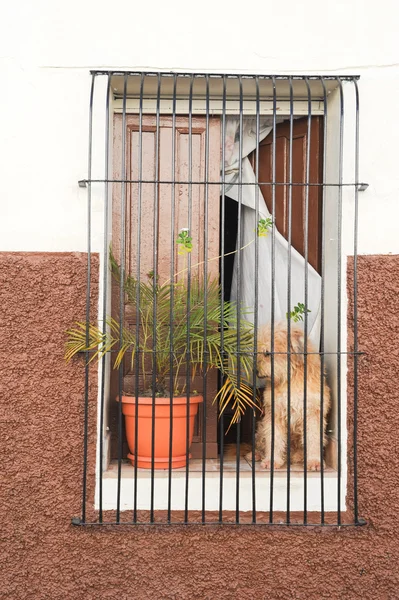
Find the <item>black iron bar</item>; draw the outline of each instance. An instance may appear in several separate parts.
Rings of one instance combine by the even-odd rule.
[[[311,93],[309,81],[305,78],[308,94],[308,107],[307,130],[306,160],[305,181],[306,185],[305,190],[305,203],[303,219],[304,223],[303,229],[304,239],[304,302],[305,306],[304,323],[304,378],[303,401],[303,439],[304,461],[304,522],[306,525],[307,519],[307,428],[308,424],[307,413],[307,384],[308,362],[308,315],[307,311],[308,305],[308,269],[309,265],[308,260],[309,224],[309,193],[310,171],[311,128],[312,124],[311,103]]]
[[[123,342],[124,316],[124,303],[125,295],[124,291],[125,275],[125,247],[126,213],[126,183],[123,182],[121,188],[121,216],[120,231],[121,235],[120,242],[120,275],[119,298],[119,348],[122,348]],[[122,432],[123,428],[122,407],[123,383],[123,363],[118,368],[118,397],[119,401],[118,406],[118,469],[117,492],[117,500],[116,521],[120,521],[121,488],[122,462]],[[128,78],[125,75],[124,82],[124,91],[122,121],[122,140],[121,167],[122,179],[126,179],[126,95]]]
[[[173,378],[174,333],[175,225],[176,185],[188,185],[188,228],[191,236],[193,186],[204,186],[203,204],[204,282],[204,335],[202,430],[202,507],[200,524],[234,524],[223,520],[223,497],[224,423],[222,414],[220,421],[220,477],[219,512],[217,521],[206,521],[206,441],[208,342],[207,320],[208,306],[208,255],[209,185],[221,185],[221,255],[220,260],[222,321],[224,312],[225,197],[232,182],[225,181],[225,147],[228,80],[237,81],[239,88],[239,165],[237,179],[232,185],[238,184],[237,285],[237,373],[239,385],[241,374],[241,356],[251,356],[253,360],[253,393],[255,399],[256,389],[255,375],[257,351],[259,288],[258,274],[260,261],[258,236],[254,236],[255,259],[254,352],[241,352],[241,307],[243,212],[243,185],[255,185],[255,220],[260,220],[260,186],[271,186],[272,218],[275,223],[277,186],[284,185],[288,196],[288,234],[287,305],[290,314],[292,290],[292,233],[293,188],[304,188],[303,228],[304,250],[304,303],[307,308],[309,297],[309,196],[311,187],[322,190],[321,239],[321,335],[319,352],[308,352],[308,313],[304,313],[304,348],[302,353],[293,352],[291,345],[292,322],[287,317],[287,353],[276,352],[274,346],[276,266],[275,246],[276,236],[274,225],[271,234],[271,326],[272,334],[271,345],[271,455],[269,524],[257,521],[255,451],[252,460],[252,523],[240,522],[240,460],[241,422],[237,423],[235,524],[251,525],[316,526],[309,521],[307,468],[308,440],[307,386],[308,355],[320,355],[320,465],[321,525],[330,527],[365,524],[358,514],[357,428],[358,358],[363,353],[358,350],[358,316],[357,259],[358,243],[359,193],[363,184],[359,183],[359,93],[355,76],[268,76],[129,72],[125,71],[92,71],[90,99],[88,178],[82,182],[88,185],[87,224],[87,245],[86,344],[89,340],[91,280],[91,213],[92,183],[104,184],[102,291],[102,334],[107,332],[106,316],[109,279],[108,236],[111,183],[121,185],[119,316],[119,348],[122,344],[125,315],[125,285],[127,259],[128,184],[138,184],[136,277],[140,285],[140,256],[142,216],[142,186],[148,183],[154,185],[153,248],[153,318],[154,322],[152,359],[151,501],[149,519],[138,523],[138,478],[137,457],[139,377],[139,354],[135,355],[136,406],[134,466],[134,500],[133,523],[146,525],[183,524],[172,520]],[[167,517],[166,522],[158,522],[155,510],[155,424],[157,364],[156,340],[158,263],[159,241],[157,235],[160,217],[161,185],[171,185],[170,278],[172,283],[169,321],[170,325],[170,412]],[[287,355],[287,474],[286,517],[283,523],[275,522],[273,501],[275,437],[274,374],[274,358],[280,354]],[[336,523],[326,523],[325,506],[325,469],[323,463],[324,443],[324,368],[326,355],[331,355],[337,362],[337,512]],[[304,425],[303,438],[304,453],[303,524],[294,519],[291,504],[291,361],[294,354],[302,354],[304,362],[303,416]],[[343,355],[354,356],[353,452],[354,523],[342,523],[342,359]],[[326,194],[328,188],[337,188],[337,296],[336,351],[325,352]],[[354,343],[353,351],[342,351],[342,265],[343,191],[345,187],[354,189],[353,295]],[[105,399],[106,376],[108,361],[105,353],[101,358],[99,418],[99,504],[98,523],[86,522],[86,506],[88,463],[89,399],[89,361],[93,351],[83,351],[86,357],[84,407],[84,456],[81,525],[112,524],[104,521],[103,494]],[[307,91],[307,133],[305,182],[293,182],[294,110],[294,86],[296,81],[304,81]],[[107,75],[104,179],[92,179],[93,125],[95,75]],[[116,179],[109,178],[110,113],[111,79],[114,74],[123,77],[122,126],[122,178]],[[270,80],[273,90],[273,117],[272,174],[271,181],[259,182],[260,124],[260,103],[266,99],[260,92],[260,80]],[[155,178],[150,180],[143,178],[143,121],[146,77],[158,78],[156,101]],[[222,181],[209,181],[210,145],[210,81],[220,79],[223,85],[223,101],[221,121],[222,141]],[[189,156],[188,179],[178,180],[176,173],[177,88],[182,77],[189,78]],[[289,82],[289,123],[288,182],[276,182],[276,140],[278,81]],[[336,81],[340,96],[338,182],[327,183],[327,90],[326,81]],[[138,179],[127,179],[128,128],[127,122],[128,78],[131,74],[140,77]],[[161,91],[164,77],[173,78],[171,181],[160,179],[161,138]],[[206,92],[195,96],[205,101],[205,174],[193,182],[193,91],[198,78],[206,81]],[[313,80],[322,86],[323,116],[323,181],[311,182],[312,91],[310,85]],[[344,81],[353,81],[356,105],[354,182],[343,182],[344,152]],[[242,161],[243,155],[244,99],[256,102],[255,182],[243,182]],[[122,364],[118,374],[118,450],[116,524],[121,524],[123,441],[122,429],[123,423],[122,398],[124,381]],[[189,350],[186,359],[187,416],[186,477],[184,523],[190,525],[188,518],[189,462],[190,356]],[[191,255],[187,254],[187,341],[189,347],[190,333]],[[243,94],[243,81],[255,79],[256,93]],[[136,346],[139,341],[139,308],[140,298],[138,294],[136,310]],[[252,412],[252,446],[255,450],[256,416]],[[222,326],[220,333],[223,357],[224,330]]]
[[[320,501],[321,522],[322,526],[325,522],[324,475],[324,386],[325,354],[324,350],[325,346],[325,286],[326,264],[325,248],[326,240],[326,234],[325,230],[326,226],[326,191],[323,187],[322,194],[322,208],[321,231],[321,289],[320,308],[321,316],[320,339],[320,454],[321,458],[320,469],[320,492],[321,496]],[[327,92],[325,84],[323,79],[321,79],[324,95],[323,137],[323,181],[325,180],[327,167],[327,125],[328,115]]]
[[[107,326],[106,322],[107,316],[108,256],[108,223],[109,201],[109,184],[105,182],[104,191],[103,239],[103,272],[102,315],[102,333],[105,337]],[[104,443],[104,412],[105,390],[106,354],[104,354],[101,359],[100,407],[99,442],[99,521],[102,522],[103,518],[103,473],[104,467],[103,463]],[[106,116],[105,127],[105,179],[108,179],[109,173],[110,110],[110,83],[111,79],[109,75],[107,82],[105,104],[105,112]]]
[[[287,81],[300,81],[306,78],[310,80],[318,81],[322,78],[327,81],[332,80],[336,81],[336,76],[330,75],[315,75],[309,74],[287,75],[260,75],[244,73],[239,74],[235,73],[211,73],[213,74],[198,72],[194,73],[188,72],[162,71],[164,72],[154,71],[146,71],[144,76],[157,77],[160,75],[166,78],[178,75],[178,77],[187,78],[193,76],[200,78],[222,79],[224,77],[231,79],[237,79],[240,77],[244,79],[253,79],[257,77],[261,80],[269,80],[273,78],[278,81],[282,80]],[[120,75],[139,76],[144,72],[140,71],[118,70],[108,70],[98,69],[89,71],[93,75]],[[359,79],[361,75],[346,75],[340,77],[340,81],[350,81]]]
[[[84,433],[83,456],[83,472],[82,495],[82,518],[83,524],[86,520],[86,504],[87,482],[88,435],[88,419],[89,415],[88,411],[89,403],[89,364],[90,356],[87,351],[85,354],[85,382],[84,405]],[[91,187],[89,184],[87,198],[87,274],[86,305],[85,309],[86,317],[86,348],[89,344],[90,308],[91,276]],[[95,79],[93,74],[91,84],[89,111],[89,138],[88,143],[89,147],[88,152],[88,177],[91,178],[92,165],[93,125],[93,106]]]
[[[156,291],[158,283],[158,232],[159,210],[159,187],[155,183],[154,190],[154,204],[153,227],[153,342],[152,340],[154,350],[153,359],[152,390],[152,416],[151,439],[151,488],[150,521],[154,522],[154,493],[155,475],[154,471],[155,467],[155,418],[156,396],[157,362],[157,302]],[[157,96],[156,121],[155,154],[155,178],[157,181],[159,172],[160,147],[160,106],[161,84],[161,77],[159,73],[158,77]]]
[[[288,261],[287,284],[287,322],[287,450],[286,454],[287,472],[287,523],[290,523],[290,471],[291,449],[291,437],[290,433],[291,427],[291,323],[290,319],[291,303],[291,261],[292,227],[292,187],[289,187],[288,194]],[[294,107],[292,78],[289,79],[290,89],[290,120],[289,143],[289,181],[292,182],[293,166],[293,115]]]
[[[339,353],[336,351],[326,351],[322,353],[325,355],[354,355],[361,356],[367,354],[363,351],[358,350],[357,352],[351,351],[342,351]],[[253,351],[247,352],[242,351],[240,352],[236,352],[233,354],[243,356],[246,355],[253,357]],[[152,354],[150,355],[156,354],[151,350],[146,351],[142,350],[140,354]],[[307,354],[308,356],[313,354],[318,355],[323,354],[320,352],[309,352],[308,350]],[[281,354],[286,356],[287,352],[278,352],[274,351],[273,354],[276,355]],[[298,354],[303,356],[303,352],[294,353],[294,351],[290,351],[292,355]],[[89,350],[89,355],[97,351],[95,350]],[[84,350],[78,353],[80,354],[84,354],[87,352]],[[107,351],[110,353],[114,352],[114,350]],[[272,355],[271,351],[269,355]]]
[[[276,80],[272,78],[273,90],[273,118],[272,141],[272,218],[273,225],[272,230],[271,259],[271,272],[272,276],[271,295],[271,390],[271,405],[270,409],[271,429],[271,437],[270,442],[271,446],[270,463],[270,489],[269,512],[269,523],[273,523],[274,484],[274,460],[275,438],[275,359],[274,333],[275,327],[275,280],[276,276],[275,253],[276,230],[275,225],[276,201],[276,167],[277,119],[276,115],[277,109]]]
[[[207,330],[208,308],[208,295],[207,291],[208,279],[208,198],[209,191],[208,187],[209,175],[209,84],[209,78],[207,75],[206,80],[206,112],[205,135],[205,176],[204,205],[204,230],[203,234],[204,248],[204,263],[203,267],[204,285],[204,340],[203,379],[203,409],[202,444],[202,522],[205,523],[206,497],[206,443],[207,437],[206,433],[207,405],[207,371],[208,367],[207,360]]]
[[[127,521],[118,523],[112,521],[100,523],[96,522],[90,522],[75,524],[83,527],[110,526],[117,528],[121,526],[136,525],[157,527],[162,526],[171,527],[169,526],[181,525],[187,528],[194,527],[205,524],[199,521],[191,521],[190,523],[186,523],[179,521],[173,521],[170,523],[160,521],[154,522],[140,522],[136,523]],[[316,531],[320,528],[320,524],[310,523],[305,524],[302,522],[292,522],[288,523],[283,521],[271,523],[257,521],[257,524],[240,522],[240,527],[251,527],[255,530],[259,527],[274,527],[278,528],[283,527],[294,527],[317,528]],[[334,528],[338,531],[343,527],[347,528],[354,527],[354,523],[341,523],[339,526],[335,523],[325,523],[323,527]],[[206,526],[207,528],[211,526],[220,526],[219,521],[207,521]],[[229,522],[225,521],[223,525],[237,528],[237,524],[234,522]],[[360,518],[357,526],[362,527],[368,524],[366,521]]]
[[[142,205],[142,185],[140,181],[138,185],[137,212],[137,241],[136,246],[137,250],[136,257],[136,277],[137,281],[136,292],[136,336],[135,371],[135,435],[134,464],[134,510],[133,521],[137,522],[137,503],[138,481],[137,471],[138,453],[138,437],[139,433],[138,426],[138,417],[139,405],[138,401],[139,395],[139,376],[140,354],[140,298],[141,276],[141,225],[142,221],[141,217]],[[139,136],[138,159],[138,166],[139,178],[142,179],[143,159],[143,145],[142,141],[143,125],[143,103],[144,81],[144,77],[142,74],[140,85],[139,118]]]
[[[86,179],[84,180],[80,180],[81,183],[120,183],[139,184],[137,183],[148,184],[169,185],[176,183],[183,185],[196,185],[200,186],[209,185],[221,185],[230,186],[232,181],[217,181],[196,180],[198,181],[180,180],[176,181],[170,180],[164,180],[154,179],[150,180],[142,179]],[[251,186],[262,185],[267,186],[304,187],[307,185],[302,182],[291,182],[287,181],[283,182],[257,181],[253,182],[242,182],[241,186]],[[309,183],[309,187],[358,187],[369,184],[362,182],[351,182],[347,183],[343,182],[341,186],[337,183]]]
[[[258,319],[259,306],[259,238],[256,233],[255,240],[255,263],[254,286],[254,347],[252,376],[253,380],[253,398],[256,402],[257,394],[257,390],[256,386],[257,382],[257,351],[259,318]],[[255,446],[256,434],[256,418],[255,411],[252,410],[252,481],[252,522],[256,524],[256,486],[255,463],[255,456],[256,450]],[[256,137],[255,160],[255,179],[259,180],[259,163],[260,141],[260,104],[259,79],[255,78],[256,92]],[[259,220],[259,185],[255,189],[255,230],[258,226]]]
[[[189,440],[190,422],[189,418],[190,410],[190,377],[191,365],[190,342],[190,316],[191,304],[190,300],[191,288],[191,253],[188,253],[187,262],[187,336],[186,373],[186,392],[187,396],[186,409],[186,461],[185,484],[185,502],[184,521],[188,523],[188,502],[189,480]],[[192,178],[192,170],[193,166],[192,153],[192,104],[193,96],[194,76],[192,76],[190,82],[189,108],[188,123],[189,134],[188,155],[188,165],[189,183]],[[188,185],[188,225],[189,235],[192,236],[192,186],[190,182]],[[197,418],[199,419],[199,413]]]
[[[359,524],[357,490],[358,484],[357,461],[357,437],[358,417],[357,413],[358,379],[358,300],[357,276],[358,228],[358,188],[355,189],[354,226],[354,247],[353,270],[353,309],[354,323],[353,327],[354,341],[354,370],[353,425],[353,469],[354,501],[354,520],[355,524]],[[355,137],[355,177],[359,177],[359,92],[357,82],[353,82],[355,92],[356,112]]]
[[[237,346],[239,354],[241,347],[241,295],[242,263],[242,228],[243,224],[242,217],[242,171],[243,149],[243,128],[244,124],[243,117],[243,98],[242,79],[239,77],[239,94],[240,98],[239,103],[239,152],[238,165],[239,169],[238,180],[238,213],[237,244],[238,252],[236,256],[237,284]],[[240,486],[240,454],[241,432],[241,417],[239,415],[236,430],[236,523],[239,523],[239,508]],[[241,355],[237,355],[237,386],[240,387],[241,379]]]
[[[341,522],[341,479],[342,475],[341,454],[342,450],[341,445],[341,418],[342,414],[341,397],[341,309],[342,301],[341,297],[342,279],[342,185],[338,189],[339,198],[338,199],[337,233],[338,237],[337,254],[337,350],[337,438],[338,443],[337,454],[338,465],[337,466],[337,474],[338,478],[337,485],[337,518],[338,526]],[[338,76],[337,80],[339,84],[340,98],[340,113],[339,136],[339,170],[338,175],[340,185],[343,180],[343,137],[344,115],[344,101],[342,83]]]
[[[223,104],[222,113],[221,136],[221,171],[222,175],[221,194],[221,253],[220,270],[221,292],[221,328],[220,332],[221,340],[221,352],[222,360],[224,360],[224,304],[225,284],[224,280],[225,276],[225,187],[225,154],[226,132],[226,79],[224,76],[223,81]],[[219,522],[223,523],[223,497],[224,439],[225,434],[224,429],[224,412],[220,414],[219,434],[220,440],[219,473],[220,477],[219,482]]]
[[[175,149],[176,127],[176,100],[177,76],[174,76],[174,84],[172,119],[172,137],[171,160],[171,169],[173,182],[171,188],[170,245],[171,243],[170,270],[170,278],[171,284],[170,291],[170,313],[169,317],[170,325],[170,338],[169,355],[170,377],[170,426],[169,435],[168,496],[168,510],[167,517],[169,523],[171,520],[171,505],[172,483],[172,460],[173,438],[173,406],[174,384],[174,371],[173,367],[174,353],[173,339],[174,331],[174,294],[175,272],[175,212],[175,181],[176,177],[175,170],[176,147]]]

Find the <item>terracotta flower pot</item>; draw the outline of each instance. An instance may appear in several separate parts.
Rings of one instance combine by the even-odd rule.
[[[172,469],[186,466],[187,450],[187,416],[189,412],[189,436],[188,449],[191,445],[193,436],[195,417],[198,411],[198,404],[203,401],[203,397],[201,395],[189,397],[189,405],[187,409],[187,397],[173,397],[172,430]],[[170,398],[155,398],[154,469],[169,469],[170,417]],[[141,468],[151,468],[152,448],[152,418],[153,410],[152,406],[153,400],[148,397],[138,397],[137,448],[137,466]],[[128,457],[134,465],[136,448],[135,430],[136,412],[136,398],[129,396],[122,396],[122,411],[125,416],[126,435],[130,452]]]

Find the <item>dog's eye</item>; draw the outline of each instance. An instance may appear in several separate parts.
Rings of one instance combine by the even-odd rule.
[[[270,352],[268,351],[264,351],[263,353],[265,357],[270,356]]]

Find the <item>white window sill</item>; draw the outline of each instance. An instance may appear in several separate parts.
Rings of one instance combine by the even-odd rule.
[[[205,483],[206,497],[205,511],[218,511],[220,499],[219,459],[208,459],[206,463]],[[188,494],[188,510],[202,510],[202,460],[193,458],[190,462]],[[223,511],[236,511],[236,460],[224,461],[223,482]],[[252,468],[243,458],[240,463],[239,486],[239,511],[252,511],[253,502],[252,493]],[[303,467],[294,464],[290,471],[290,511],[304,511],[304,484]],[[118,475],[117,463],[112,463],[103,475],[103,510],[116,510]],[[264,471],[256,462],[255,493],[257,512],[269,511],[270,493],[270,471]],[[120,510],[133,510],[134,488],[134,469],[130,462],[122,462]],[[185,510],[186,468],[172,470],[171,503],[171,510]],[[168,506],[168,496],[169,474],[168,470],[154,470],[154,510],[166,510]],[[137,469],[137,510],[149,510],[151,497],[151,469]],[[274,471],[273,486],[273,511],[285,511],[287,499],[287,472],[284,468]],[[319,472],[307,472],[307,511],[321,512],[321,476]],[[337,511],[337,472],[327,467],[324,471],[324,508],[326,512]],[[345,510],[345,498],[341,498],[341,510]],[[96,495],[95,508],[98,509],[98,489]]]

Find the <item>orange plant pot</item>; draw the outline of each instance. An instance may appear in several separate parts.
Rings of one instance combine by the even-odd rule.
[[[127,440],[130,452],[128,457],[134,466],[135,461],[136,447],[137,442],[137,466],[141,468],[151,468],[152,460],[152,428],[153,412],[155,425],[154,432],[154,469],[169,469],[170,435],[170,421],[171,413],[170,398],[155,398],[155,410],[153,411],[153,400],[148,397],[138,397],[137,426],[137,440],[135,435],[136,431],[136,397],[122,396],[122,411],[125,417],[125,424]],[[199,395],[190,397],[187,404],[187,397],[175,397],[172,401],[172,451],[171,464],[172,468],[185,467],[187,460],[187,416],[189,420],[189,431],[188,450],[191,446],[194,429],[194,422],[199,403],[203,402],[203,397]]]

